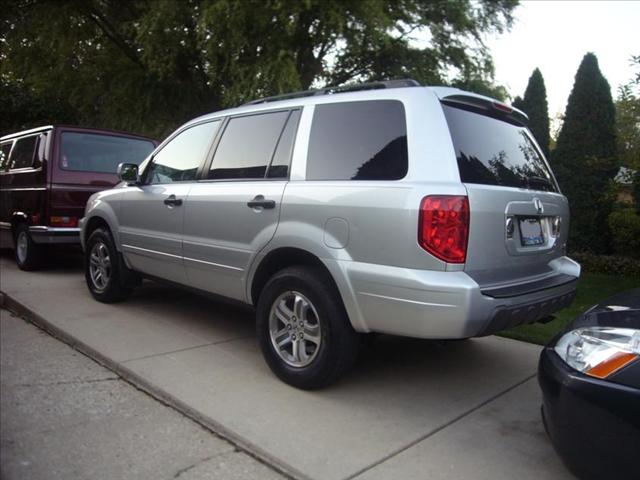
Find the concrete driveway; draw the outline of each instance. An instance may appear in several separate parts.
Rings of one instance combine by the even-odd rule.
[[[123,304],[107,305],[94,301],[86,289],[79,255],[64,256],[39,273],[21,272],[6,251],[0,259],[0,289],[5,295],[4,304],[65,339],[131,381],[292,477],[320,479],[426,478],[433,479],[505,479],[572,478],[553,451],[543,431],[539,413],[540,397],[535,377],[539,347],[498,337],[446,343],[379,336],[364,354],[356,369],[333,387],[313,392],[295,390],[276,379],[263,361],[254,334],[253,315],[249,311],[148,281]]]

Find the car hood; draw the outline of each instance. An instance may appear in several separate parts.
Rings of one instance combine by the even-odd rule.
[[[578,328],[594,326],[602,326],[640,329],[640,288],[628,291],[612,296],[588,310],[577,318],[569,325],[565,331],[572,330]]]

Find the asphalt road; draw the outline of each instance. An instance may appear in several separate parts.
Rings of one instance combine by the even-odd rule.
[[[282,477],[271,469],[171,408],[160,403],[87,357],[5,310],[0,311],[0,476],[3,480],[106,479],[276,479]]]

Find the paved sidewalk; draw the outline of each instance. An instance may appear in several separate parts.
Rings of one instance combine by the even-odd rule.
[[[154,480],[179,478],[183,480],[212,479],[277,479],[282,477],[267,467],[174,410],[162,404],[125,382],[109,370],[5,310],[0,310],[0,453],[1,460],[0,477],[5,480],[20,479],[40,480],[107,479],[129,478]]]
[[[535,378],[539,347],[498,337],[446,343],[382,336],[373,343],[353,372],[333,387],[314,392],[298,391],[278,381],[264,364],[254,334],[254,321],[250,312],[148,281],[126,302],[112,306],[95,302],[86,290],[79,259],[72,267],[60,262],[39,273],[20,272],[6,255],[0,258],[0,288],[14,306],[30,312],[31,317],[97,358],[116,371],[253,454],[297,478],[332,479],[368,478],[505,479],[571,478],[548,443],[539,416],[540,398]]]

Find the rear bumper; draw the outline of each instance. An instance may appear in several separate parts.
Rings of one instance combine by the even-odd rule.
[[[551,262],[552,272],[547,278],[546,285],[539,277],[533,281],[510,286],[501,286],[499,296],[492,296],[498,289],[484,289],[463,271],[439,272],[409,269],[352,262],[339,262],[329,266],[330,270],[339,268],[343,283],[338,285],[343,294],[348,313],[356,330],[370,331],[422,338],[434,338],[453,339],[488,335],[516,325],[535,322],[569,305],[574,297],[580,268],[577,263],[566,257],[562,257]]]
[[[40,244],[80,244],[80,228],[65,228],[42,226],[30,226],[29,229],[30,234],[34,242]]]

